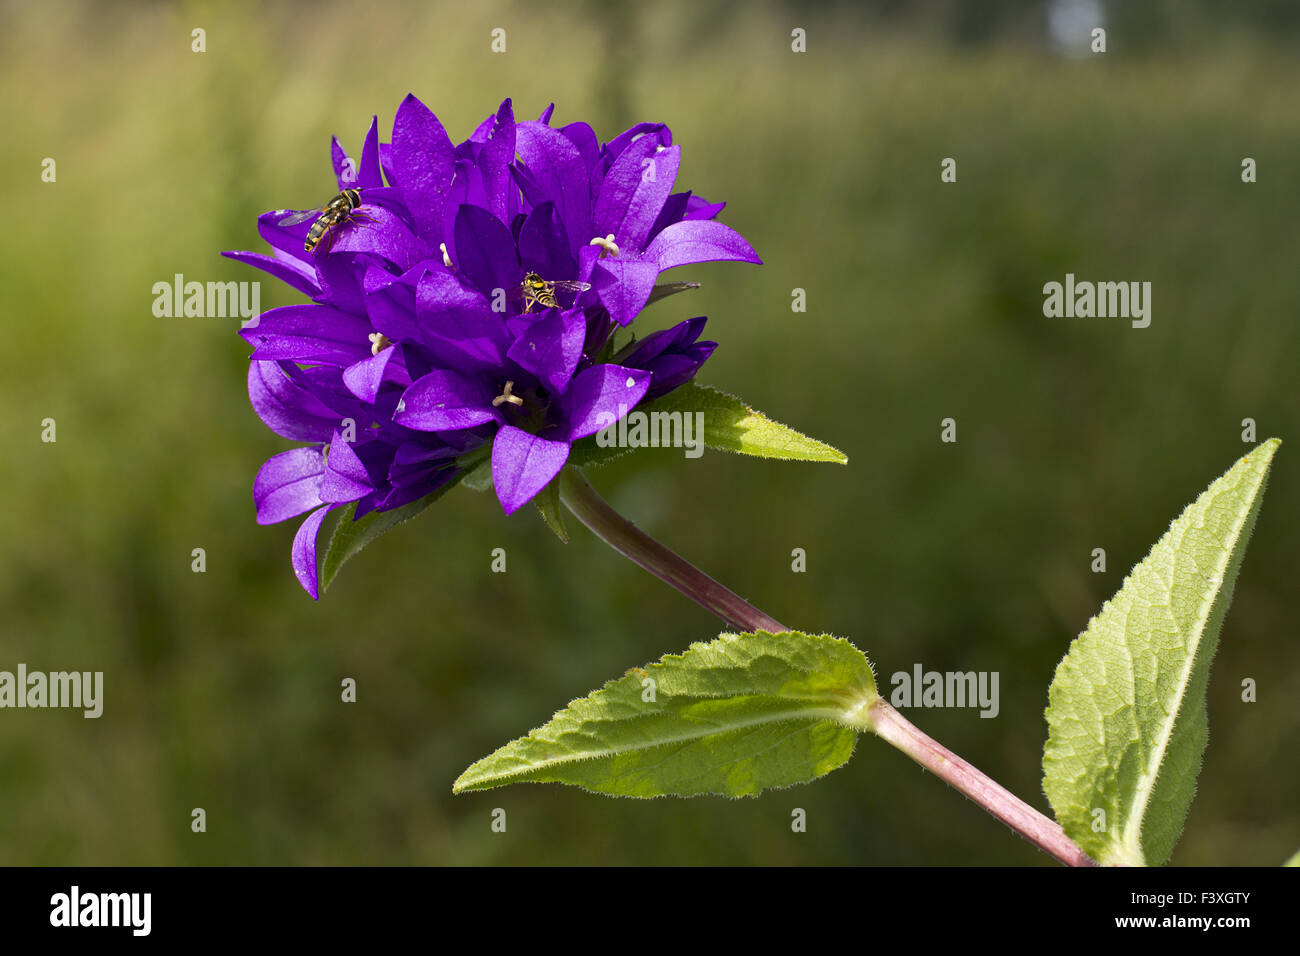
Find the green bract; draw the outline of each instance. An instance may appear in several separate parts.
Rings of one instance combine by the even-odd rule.
[[[639,406],[637,411],[688,414],[703,413],[702,436],[705,448],[774,459],[846,464],[848,460],[844,452],[770,419],[746,405],[741,399],[710,387],[690,382],[661,397]],[[580,465],[601,463],[626,452],[625,448],[598,446],[596,435],[575,443],[570,463]]]
[[[322,591],[329,587],[344,563],[374,540],[398,525],[415,517],[442,496],[459,482],[461,475],[457,477],[430,495],[394,510],[382,512],[373,511],[354,521],[355,503],[348,504],[341,512],[322,561],[320,578]]]

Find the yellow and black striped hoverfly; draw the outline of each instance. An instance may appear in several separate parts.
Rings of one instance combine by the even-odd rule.
[[[278,221],[278,226],[292,226],[316,217],[305,239],[305,251],[311,253],[321,241],[325,240],[324,251],[328,252],[334,231],[349,221],[358,222],[370,221],[370,217],[363,213],[357,211],[361,204],[361,198],[357,189],[347,188],[335,196],[323,207],[295,212]]]
[[[528,313],[535,304],[543,308],[571,308],[579,295],[592,287],[589,283],[563,280],[549,281],[542,278],[538,273],[530,271],[525,275],[518,292],[524,303],[524,312]],[[557,293],[562,294],[557,299]]]

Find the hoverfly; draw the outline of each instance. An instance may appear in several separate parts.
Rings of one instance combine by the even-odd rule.
[[[355,188],[348,188],[333,197],[324,207],[296,212],[278,221],[278,226],[293,226],[315,217],[315,221],[308,232],[305,242],[305,251],[311,253],[322,240],[326,239],[325,251],[328,251],[332,238],[331,231],[350,221],[360,222],[369,221],[369,217],[357,211],[362,202],[359,193]]]
[[[525,275],[518,292],[524,303],[524,312],[528,314],[535,303],[543,308],[571,308],[579,295],[592,287],[589,283],[563,280],[550,281],[542,278],[538,273],[530,271]],[[557,299],[556,292],[564,293],[564,302]]]

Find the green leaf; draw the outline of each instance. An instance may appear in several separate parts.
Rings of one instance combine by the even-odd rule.
[[[355,502],[341,510],[323,559],[320,575],[320,585],[322,593],[329,588],[344,563],[378,537],[400,524],[413,518],[462,480],[464,472],[447,484],[423,498],[396,509],[382,512],[372,511],[356,521],[352,520],[355,510]]]
[[[1245,548],[1260,506],[1269,467],[1280,441],[1273,439],[1255,448],[1215,482],[1182,513],[1070,648],[1051,684],[1047,713],[1049,735],[1044,754],[1044,790],[1066,834],[1102,865],[1162,865],[1170,857],[1191,803],[1207,737],[1206,688],[1210,666]]]
[[[493,489],[493,477],[490,458],[484,458],[470,467],[462,476],[461,482],[464,486],[474,491],[481,492]]]
[[[1300,867],[1300,851],[1299,851],[1286,861],[1283,865],[1285,867]]]
[[[683,291],[692,290],[700,288],[700,282],[675,281],[673,282],[661,283],[654,286],[646,304],[647,306],[669,296]]]
[[[709,387],[690,382],[655,400],[638,406],[633,412],[680,414],[703,413],[700,435],[706,448],[766,458],[847,464],[847,457],[836,449],[768,418],[748,407],[739,398]],[[575,465],[601,464],[630,450],[624,447],[601,447],[598,441],[599,433],[574,444],[570,460]]]
[[[572,444],[568,464],[578,467],[595,466],[603,465],[617,458],[630,453],[636,449],[625,447],[619,447],[615,446],[603,447],[598,443],[596,434],[582,439]],[[649,405],[640,407],[648,409]]]
[[[561,782],[604,794],[635,797],[688,796],[713,793],[736,797],[810,781],[843,765],[851,755],[866,711],[877,699],[874,677],[865,656],[849,642],[832,636],[760,632],[749,634],[724,634],[712,642],[694,644],[682,655],[669,655],[643,669],[635,669],[556,714],[550,722],[470,766],[453,785],[453,792],[487,789],[517,782]]]
[[[564,519],[565,510],[561,505],[559,490],[560,484],[560,476],[558,475],[533,499],[546,525],[562,540],[566,544],[570,541]]]

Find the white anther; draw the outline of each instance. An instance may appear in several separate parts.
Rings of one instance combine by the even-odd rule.
[[[612,233],[605,237],[597,237],[593,238],[589,241],[589,245],[601,247],[602,251],[599,257],[603,258],[607,255],[614,257],[619,256],[620,252],[619,246],[614,242],[614,235]]]
[[[523,399],[519,396],[512,394],[513,381],[507,381],[504,386],[503,393],[492,400],[493,407],[498,407],[502,404],[507,402],[517,406],[522,406],[524,403]]]

